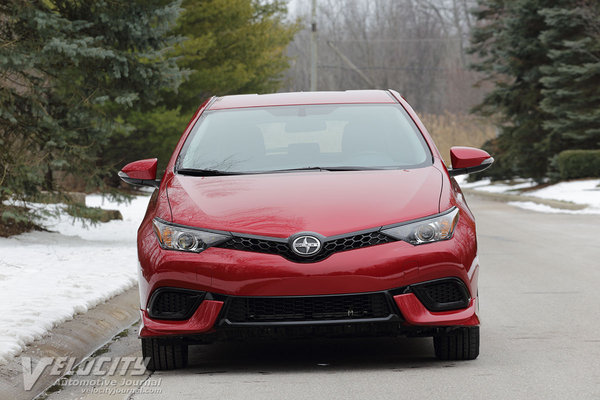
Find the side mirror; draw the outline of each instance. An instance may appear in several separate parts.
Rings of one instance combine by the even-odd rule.
[[[450,176],[454,176],[473,173],[482,171],[491,166],[494,160],[487,152],[479,149],[468,147],[452,147],[450,150],[452,169],[448,170]]]
[[[131,185],[146,186],[157,188],[160,186],[160,180],[156,180],[157,166],[157,158],[149,159],[136,161],[128,164],[122,168],[118,175],[123,181]]]

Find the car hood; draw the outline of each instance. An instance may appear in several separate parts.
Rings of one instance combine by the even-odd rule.
[[[334,172],[322,171],[201,177],[174,175],[167,188],[174,223],[203,228],[284,238],[298,232],[306,231],[315,232],[325,236],[332,236],[414,219],[438,213],[442,178],[441,172],[432,166],[409,170],[379,170]]]

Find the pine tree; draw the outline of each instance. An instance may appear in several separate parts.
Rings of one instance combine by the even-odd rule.
[[[154,102],[161,88],[176,88],[181,79],[181,74],[174,60],[165,58],[164,51],[175,41],[169,32],[180,10],[178,2],[162,0],[135,0],[124,2],[97,0],[5,0],[0,7],[0,159],[0,209],[7,198],[28,200],[36,196],[40,189],[56,190],[54,175],[56,171],[84,176],[90,185],[101,185],[100,179],[107,166],[98,164],[98,155],[113,135],[132,129],[121,117],[130,109],[139,108]]]
[[[183,10],[174,33],[183,39],[169,55],[176,58],[180,69],[187,72],[187,78],[177,91],[163,91],[158,105],[142,111],[134,111],[126,119],[135,126],[135,132],[128,137],[115,136],[104,153],[105,164],[121,165],[139,158],[159,157],[159,172],[164,168],[176,143],[197,107],[210,96],[217,95],[272,92],[279,88],[284,70],[289,68],[285,50],[298,28],[296,24],[285,21],[286,9],[283,2],[276,0],[270,2],[251,0],[183,0]],[[118,184],[116,177],[113,183]]]
[[[586,5],[579,2],[568,8],[553,7],[540,10],[548,28],[540,36],[541,41],[549,50],[550,63],[540,69],[544,75],[541,80],[543,85],[541,107],[550,117],[542,124],[549,133],[544,143],[548,153],[555,154],[567,149],[600,149],[600,28],[600,3],[590,1]]]
[[[546,46],[540,39],[540,34],[547,29],[546,18],[537,11],[564,2],[552,0],[517,0],[513,1],[493,0],[478,0],[479,8],[474,13],[481,25],[474,30],[471,50],[480,60],[473,65],[475,69],[485,74],[487,80],[493,82],[495,87],[475,110],[484,115],[494,115],[500,119],[501,129],[499,137],[492,143],[488,144],[488,149],[500,151],[494,155],[504,170],[491,169],[489,174],[498,178],[506,178],[516,175],[542,180],[545,176],[548,168],[549,149],[544,144],[549,131],[543,122],[549,119],[548,113],[540,107],[543,85],[541,81],[543,75],[541,67],[550,63]]]
[[[282,78],[282,73],[289,67],[285,50],[297,30],[296,25],[284,22],[286,8],[283,3],[278,0],[267,3],[254,0],[184,0],[183,5],[184,11],[178,21],[177,33],[188,38],[178,46],[175,55],[179,57],[178,64],[181,68],[191,71],[189,78],[179,90],[177,97],[169,100],[171,106],[181,106],[184,112],[194,111],[201,101],[212,95],[219,95],[249,93],[262,93],[276,91]]]

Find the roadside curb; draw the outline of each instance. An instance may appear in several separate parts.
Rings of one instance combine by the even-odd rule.
[[[75,315],[73,319],[57,326],[42,338],[27,346],[23,352],[12,360],[0,370],[0,399],[28,400],[33,399],[53,384],[60,377],[50,375],[51,367],[47,367],[32,388],[28,391],[24,390],[23,369],[21,363],[21,357],[30,357],[32,366],[36,366],[42,357],[75,357],[78,363],[87,357],[110,340],[118,333],[135,323],[139,318],[139,305],[138,288],[136,286],[114,297],[82,314]]]
[[[462,192],[470,196],[476,196],[495,201],[508,202],[533,202],[537,204],[546,205],[553,208],[568,210],[581,210],[586,208],[588,206],[560,200],[545,199],[531,196],[517,194],[503,193],[494,193],[469,189],[462,189]]]

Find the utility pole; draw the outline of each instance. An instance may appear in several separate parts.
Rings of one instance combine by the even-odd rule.
[[[330,41],[326,42],[342,60],[354,71],[372,88],[378,89],[378,86],[366,75],[345,55]]]
[[[312,0],[312,6],[311,29],[311,35],[310,39],[311,51],[310,81],[310,91],[317,91],[317,27],[316,10],[317,6],[316,4],[316,0]]]

